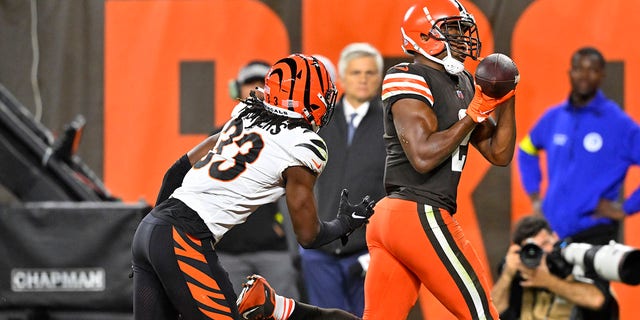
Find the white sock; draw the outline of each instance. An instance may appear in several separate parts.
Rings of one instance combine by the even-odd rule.
[[[274,316],[275,320],[287,320],[292,313],[295,307],[295,303],[293,299],[287,298],[281,296],[276,294],[275,297]]]

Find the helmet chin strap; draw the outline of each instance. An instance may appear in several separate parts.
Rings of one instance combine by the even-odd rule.
[[[446,71],[450,74],[455,75],[460,73],[464,71],[465,68],[463,63],[452,57],[451,55],[447,54],[447,56],[443,59],[441,64],[443,65]]]
[[[418,52],[430,60],[439,64],[443,66],[446,72],[453,75],[456,75],[464,71],[465,68],[463,63],[453,57],[451,54],[450,48],[448,43],[444,41],[445,48],[447,55],[443,59],[439,59],[434,56],[428,54],[421,48],[417,46]]]
[[[310,124],[313,131],[317,133],[319,131],[320,127],[320,126],[317,122],[319,121],[315,119],[314,119],[313,115],[308,111],[306,107],[303,110],[304,113]]]

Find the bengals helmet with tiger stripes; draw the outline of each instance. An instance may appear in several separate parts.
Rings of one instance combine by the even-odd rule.
[[[449,74],[458,74],[464,70],[463,62],[466,57],[470,57],[475,60],[479,57],[481,45],[474,17],[456,0],[423,0],[409,8],[406,13],[400,29],[402,36],[402,47],[406,53],[412,55],[419,54],[430,60],[442,65]],[[441,59],[437,57],[446,50],[446,56]]]
[[[329,73],[323,63],[314,57],[301,54],[293,54],[276,62],[270,69],[265,78],[264,97],[265,107],[273,113],[293,118],[302,118],[310,124],[316,131],[328,123],[332,115],[337,95],[337,90]]]

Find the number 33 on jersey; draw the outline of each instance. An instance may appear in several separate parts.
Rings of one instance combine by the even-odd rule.
[[[206,156],[196,163],[184,178],[182,187],[176,190],[173,196],[181,200],[198,212],[206,212],[212,215],[224,212],[235,212],[234,217],[227,217],[231,222],[244,221],[250,212],[261,205],[278,200],[285,193],[283,175],[284,170],[293,166],[305,166],[318,175],[324,170],[328,155],[328,151],[323,139],[313,131],[299,127],[289,129],[284,126],[267,126],[253,125],[251,120],[235,117],[225,124],[216,145]],[[205,195],[213,193],[218,194],[224,193],[225,197],[211,197]],[[227,203],[220,203],[220,199],[233,199]],[[219,230],[223,233],[225,228],[221,225]],[[220,217],[215,219],[211,221],[221,221]]]

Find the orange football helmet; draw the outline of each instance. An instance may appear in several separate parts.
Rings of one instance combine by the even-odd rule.
[[[271,68],[265,77],[264,100],[266,108],[271,112],[293,118],[304,118],[316,131],[328,123],[333,112],[337,95],[337,91],[333,81],[324,64],[314,57],[301,54],[293,54],[276,62]]]
[[[479,57],[481,46],[475,20],[457,0],[423,0],[409,8],[404,17],[401,27],[403,41],[402,48],[408,54],[413,55],[417,53],[431,60],[444,66],[448,73],[457,74],[464,70],[463,62],[466,57],[470,57],[475,60]],[[441,59],[435,57],[446,50],[447,56]]]

